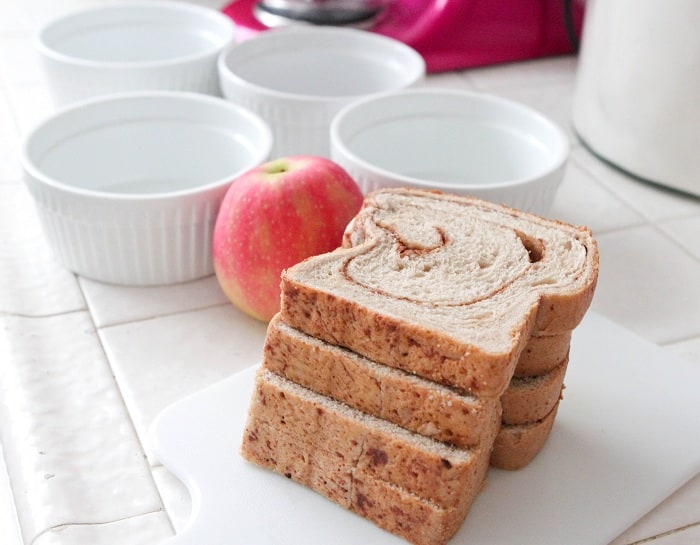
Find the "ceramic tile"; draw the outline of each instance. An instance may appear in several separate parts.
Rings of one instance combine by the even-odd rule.
[[[616,168],[597,158],[586,149],[581,148],[582,151],[572,159],[619,198],[635,209],[651,221],[660,221],[682,217],[696,216],[700,215],[700,198],[695,198],[629,177]]]
[[[220,288],[215,276],[180,284],[145,288],[110,285],[83,278],[78,278],[86,300],[97,327],[101,327],[140,320],[228,303],[228,300]]]
[[[8,470],[13,487],[24,540],[29,543],[43,530],[73,523],[90,524],[122,519],[162,508],[150,471],[87,311],[48,318],[30,318],[0,315],[0,361],[13,363],[0,366],[0,427]]]
[[[167,516],[164,512],[154,512],[128,518],[123,520],[111,521],[100,524],[69,524],[50,529],[37,538],[31,545],[154,545],[173,535]]]
[[[218,10],[229,4],[231,0],[185,0],[194,4]]]
[[[73,10],[88,6],[104,3],[99,0],[63,0],[59,2],[52,0],[10,1],[0,1],[0,32],[32,31],[51,19]]]
[[[530,107],[542,114],[558,125],[567,135],[572,148],[578,146],[578,140],[575,134],[571,119],[573,83],[565,82],[555,82],[544,88],[536,87],[520,87],[516,86],[504,88],[497,88],[491,91],[495,94]]]
[[[34,32],[26,30],[27,31],[17,31],[0,34],[0,75],[5,84],[9,86],[19,83],[33,83],[42,79],[42,75],[36,52],[34,48]]]
[[[641,519],[610,544],[613,545],[627,545],[648,538],[662,534],[700,522],[700,511],[698,507],[700,503],[700,474],[683,486],[670,497]]]
[[[700,335],[700,281],[700,264],[679,247],[670,242],[667,237],[651,227],[640,227],[598,236],[600,252],[600,276],[592,308],[636,332],[643,337],[658,343],[668,343]],[[680,290],[673,287],[684,286]]]
[[[0,32],[5,33],[19,30],[32,28],[34,24],[34,19],[30,14],[26,13],[27,7],[25,3],[19,2],[4,1],[0,3]]]
[[[576,225],[587,225],[596,235],[606,232],[642,224],[644,220],[640,215],[611,194],[608,190],[596,182],[592,176],[582,169],[574,162],[570,161],[563,180],[553,203],[549,216]]]
[[[432,74],[417,86],[424,87],[437,87],[463,89],[470,89],[474,87],[466,72],[458,71],[450,71]]]
[[[528,87],[543,90],[560,83],[571,84],[575,81],[577,58],[571,55],[561,56],[524,61],[469,69],[466,73],[475,86],[484,91],[500,91],[504,89],[511,89]]]
[[[36,125],[42,121],[55,111],[55,109],[47,89],[41,82],[34,83],[17,84],[9,86],[7,90],[8,102],[13,110],[15,119],[21,136],[25,135]]]
[[[684,248],[693,256],[700,261],[700,215],[697,216],[668,221],[659,224],[659,228],[665,232],[669,237],[673,239]]]
[[[23,31],[35,31],[42,25],[55,18],[75,10],[102,4],[117,3],[122,0],[62,0],[58,2],[51,0],[12,1],[5,0],[0,3],[0,33]],[[218,0],[186,0],[192,3],[209,7],[213,9],[219,9],[229,2]]]
[[[192,511],[192,499],[185,485],[167,469],[162,466],[157,466],[152,469],[155,481],[162,499],[164,505],[176,533],[180,533],[188,524]]]
[[[0,291],[0,312],[4,312],[31,316],[41,316],[73,311],[86,308],[78,283],[74,275],[60,264],[49,247],[44,237],[29,194],[23,184],[16,185],[0,185],[0,283],[3,287]]]
[[[0,185],[7,183],[18,183],[21,181],[22,173],[21,165],[19,159],[19,130],[10,106],[5,88],[0,84]]]
[[[0,529],[2,529],[2,541],[3,545],[21,545],[21,536],[16,514],[16,511],[8,474],[5,465],[2,444],[0,441]]]
[[[149,458],[153,459],[147,440],[148,430],[155,416],[168,405],[261,360],[266,324],[245,316],[231,305],[227,305],[100,329],[100,336],[138,433],[144,443]]]

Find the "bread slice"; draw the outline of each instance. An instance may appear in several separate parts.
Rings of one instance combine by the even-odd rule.
[[[514,377],[506,390],[500,399],[502,410],[502,423],[506,425],[525,424],[543,419],[549,414],[561,398],[566,370],[568,365],[568,356],[558,366],[551,371],[543,375],[531,377]]]
[[[490,461],[491,466],[499,469],[510,470],[518,470],[527,467],[542,449],[546,443],[552,430],[559,406],[558,401],[550,413],[540,420],[523,424],[507,425],[502,426],[494,443]]]
[[[461,527],[475,498],[464,496],[456,508],[443,508],[426,499],[408,493],[403,489],[355,471],[352,480],[351,510],[376,524],[379,527],[389,531],[416,545],[445,545],[449,540]]]
[[[556,367],[568,356],[572,331],[568,331],[563,333],[554,335],[532,335],[528,340],[518,360],[514,373],[514,377],[522,377],[537,376],[545,374],[552,370]]]
[[[464,448],[475,446],[490,438],[501,421],[501,406],[497,398],[478,399],[467,393],[429,381],[397,369],[375,363],[350,351],[307,335],[286,325],[278,315],[272,319],[268,327],[264,349],[263,366],[271,371],[312,390],[342,402],[368,414],[387,420],[410,431]]]
[[[350,351],[315,338],[288,326],[276,315],[268,325],[262,365],[273,372],[307,388],[342,402],[356,409],[389,421],[411,431],[464,448],[478,445],[483,438],[492,435],[494,421],[501,419],[504,424],[523,424],[540,420],[550,413],[555,404],[559,401],[568,362],[567,355],[553,370],[536,377],[514,377],[501,398],[477,398],[467,393],[429,381],[394,368],[375,363]]]
[[[379,419],[369,416],[291,382],[261,367],[258,372],[240,452],[247,460],[277,472],[306,486],[388,530],[418,545],[442,545],[457,531],[484,482],[490,455],[487,449],[458,449],[412,433]]]
[[[356,468],[351,468],[337,461],[332,453],[309,449],[309,445],[299,442],[268,427],[255,430],[256,440],[245,445],[244,457],[259,466],[276,472],[307,487],[343,507],[365,518],[379,527],[418,545],[444,545],[460,528],[474,499],[464,496],[457,507],[445,508]],[[308,463],[312,458],[314,465]]]
[[[274,433],[288,435],[299,444],[306,444],[309,451],[334,453],[348,468],[357,468],[380,479],[404,488],[409,492],[428,499],[443,507],[456,507],[463,495],[470,495],[481,486],[497,427],[493,431],[493,436],[486,441],[487,448],[459,449],[410,432],[386,421],[371,416],[296,384],[261,367],[258,373],[255,392],[250,408],[242,447],[245,453],[262,428],[269,427]],[[315,463],[310,458],[309,467]]]
[[[567,225],[475,199],[415,190],[393,189],[371,193],[345,232],[345,247],[309,259],[285,271],[282,276],[282,318],[288,325],[333,344],[343,346],[376,362],[394,367],[485,397],[499,397],[508,386],[522,352],[532,335],[565,335],[577,325],[589,307],[598,277],[598,250],[589,229]]]

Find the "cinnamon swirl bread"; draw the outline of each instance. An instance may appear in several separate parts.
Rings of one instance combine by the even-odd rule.
[[[566,335],[580,322],[591,302],[598,275],[598,250],[591,231],[474,199],[416,190],[392,189],[369,194],[361,211],[347,228],[343,248],[307,260],[283,272],[281,314],[283,322],[312,336],[349,349],[372,360],[484,397],[499,397],[509,385],[519,358],[532,336]]]

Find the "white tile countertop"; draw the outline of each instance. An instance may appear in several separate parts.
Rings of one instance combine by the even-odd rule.
[[[44,238],[22,178],[17,152],[22,133],[52,110],[31,47],[32,34],[41,21],[74,7],[95,4],[100,0],[13,0],[0,2],[0,436],[4,465],[0,462],[0,545],[81,545],[154,544],[173,535],[186,524],[191,504],[186,488],[157,462],[146,434],[155,416],[169,404],[259,361],[266,326],[242,315],[225,298],[213,277],[178,285],[153,288],[113,287],[77,277],[57,263]],[[577,58],[561,57],[429,76],[428,83],[490,92],[528,104],[560,123],[570,134],[572,149],[569,167],[550,216],[591,227],[599,241],[601,257],[600,278],[592,309],[700,367],[700,200],[634,180],[593,156],[576,138],[570,120]],[[687,545],[700,542],[700,476],[694,478],[615,540],[613,545],[628,545],[652,540],[660,545]]]

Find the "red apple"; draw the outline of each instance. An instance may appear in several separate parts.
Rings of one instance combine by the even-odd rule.
[[[308,156],[296,156],[277,159],[249,170],[234,181],[224,197],[214,228],[212,250],[214,267],[219,284],[229,299],[244,312],[263,321],[269,321],[280,308],[280,275],[283,270],[311,256],[330,251],[340,245],[345,227],[360,209],[364,197],[358,186],[345,170],[335,163],[325,158]]]

